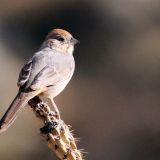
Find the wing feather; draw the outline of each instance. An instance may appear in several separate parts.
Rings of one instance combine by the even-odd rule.
[[[25,64],[21,70],[20,75],[19,73],[19,78],[17,84],[20,88],[21,87],[25,85],[29,78],[32,68],[32,59],[30,60]]]
[[[41,88],[42,87],[53,86],[71,77],[72,73],[71,75],[72,71],[69,69],[71,68],[65,67],[65,68],[61,66],[62,67],[46,66],[37,74],[37,75],[34,79],[30,87],[31,89],[36,90]]]

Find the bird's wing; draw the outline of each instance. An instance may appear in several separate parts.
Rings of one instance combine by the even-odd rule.
[[[31,89],[36,90],[40,89],[44,87],[51,86],[53,86],[66,80],[70,78],[71,78],[71,77],[73,73],[74,68],[72,67],[64,66],[62,65],[58,67],[52,66],[54,65],[50,66],[46,65],[37,75],[34,79],[31,85],[30,86]]]
[[[29,78],[32,68],[32,59],[30,59],[23,67],[21,70],[20,75],[19,73],[19,78],[17,84],[20,88],[21,87],[25,85]]]

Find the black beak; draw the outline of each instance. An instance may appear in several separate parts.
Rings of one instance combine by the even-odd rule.
[[[72,37],[71,40],[71,44],[75,45],[76,44],[80,43],[78,40]]]

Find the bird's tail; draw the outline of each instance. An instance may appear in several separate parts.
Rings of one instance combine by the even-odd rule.
[[[34,92],[36,91],[28,93],[23,92],[19,92],[9,107],[0,121],[0,133],[3,132],[9,128],[16,118],[17,117],[17,113],[26,105],[29,100],[37,95],[38,95],[39,92]]]
[[[0,133],[8,129],[9,127],[14,121],[16,117],[18,112],[23,108],[28,101],[28,100],[24,94],[22,93],[18,93],[17,95],[9,107],[0,121]]]

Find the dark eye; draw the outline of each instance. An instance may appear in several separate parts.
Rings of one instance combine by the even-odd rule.
[[[57,37],[58,40],[62,42],[64,42],[65,39],[62,37]]]

